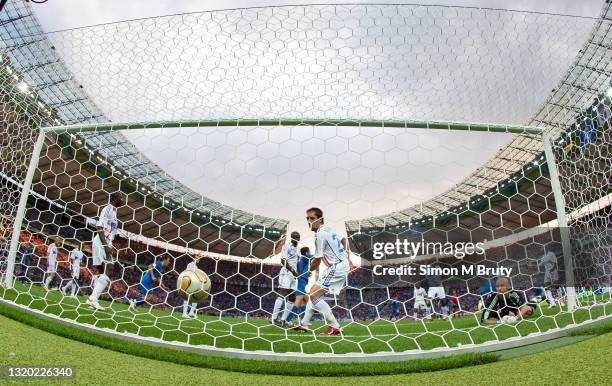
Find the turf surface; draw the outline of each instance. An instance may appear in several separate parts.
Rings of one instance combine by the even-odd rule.
[[[312,374],[309,370],[313,364],[306,366],[302,363],[294,361],[271,362],[258,360],[238,360],[234,358],[214,357],[197,354],[180,350],[148,346],[140,342],[132,342],[76,328],[35,315],[27,311],[0,303],[0,314],[33,327],[67,338],[104,348],[140,357],[159,360],[177,364],[250,373],[289,375],[307,375]],[[316,364],[317,370],[313,375],[317,376],[330,377],[352,375],[371,375],[404,373],[430,371],[468,366],[496,361],[498,356],[488,353],[470,353],[466,354],[433,359],[419,359],[401,362],[363,363],[330,363]]]
[[[612,366],[612,332],[604,335],[550,351],[494,363],[465,368],[424,373],[375,376],[331,378],[245,374],[233,372],[201,368],[137,357],[85,344],[57,336],[0,316],[0,365],[76,365],[76,379],[64,382],[56,380],[48,382],[38,380],[29,382],[35,384],[60,384],[64,383],[90,385],[100,384],[129,385],[173,384],[189,385],[194,384],[221,385],[236,384],[263,385],[284,385],[297,383],[310,385],[371,384],[420,384],[424,385],[457,384],[486,385],[498,383],[513,385],[608,385]],[[318,374],[320,365],[302,364],[309,373]],[[21,380],[19,384],[28,382]]]
[[[0,290],[0,296],[39,310],[83,323],[165,340],[225,348],[282,352],[327,353],[367,353],[391,351],[400,352],[413,349],[425,350],[442,347],[455,347],[461,345],[499,340],[541,332],[606,315],[612,314],[612,304],[607,302],[569,313],[557,307],[543,311],[539,307],[534,316],[515,325],[480,326],[474,315],[448,320],[439,320],[430,322],[406,320],[397,322],[384,321],[344,323],[344,336],[324,337],[317,336],[325,328],[321,322],[313,322],[313,332],[305,334],[284,329],[271,325],[268,320],[238,318],[203,315],[196,319],[181,319],[179,313],[141,307],[134,313],[127,309],[127,305],[116,302],[100,302],[108,310],[95,312],[86,307],[84,296],[75,299],[62,296],[59,291],[44,292],[40,286],[17,283],[14,290]]]

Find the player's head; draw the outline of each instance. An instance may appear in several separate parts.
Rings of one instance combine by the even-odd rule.
[[[161,261],[164,268],[168,268],[171,264],[172,263],[172,259],[169,254],[165,254],[161,256],[160,261]]]
[[[504,276],[498,276],[496,280],[496,291],[499,293],[504,294],[511,290],[511,283],[509,278]]]
[[[110,203],[115,207],[120,207],[124,205],[124,201],[123,194],[119,192],[115,192],[111,194],[110,199]]]
[[[317,231],[324,222],[324,219],[322,210],[316,207],[312,207],[306,211],[306,218],[310,227],[311,231]]]
[[[300,249],[300,254],[304,256],[310,255],[310,251],[309,247],[305,246]]]
[[[290,235],[291,239],[291,243],[295,246],[297,246],[297,245],[300,240],[300,236],[299,232],[295,231],[292,231]]]
[[[59,238],[56,238],[54,243],[55,243],[56,246],[60,246],[62,243],[62,239],[58,237]]]

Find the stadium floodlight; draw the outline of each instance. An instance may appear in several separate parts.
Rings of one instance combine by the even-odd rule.
[[[588,42],[611,32],[590,19],[544,14],[441,6],[349,4],[275,7],[207,12],[120,22],[47,34],[30,31],[37,23],[0,36],[20,36],[3,57],[1,110],[6,129],[1,148],[0,300],[60,322],[105,334],[215,354],[275,359],[298,357],[305,361],[393,360],[477,349],[491,350],[544,340],[567,329],[610,316],[608,239],[611,163],[609,86],[600,69],[603,45]],[[507,288],[516,303],[511,311],[497,305],[496,286]],[[302,297],[304,311],[296,304],[302,292],[310,292],[310,301]],[[23,259],[27,242],[34,245],[29,259]]]

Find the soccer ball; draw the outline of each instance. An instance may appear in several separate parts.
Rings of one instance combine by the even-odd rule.
[[[184,300],[192,301],[196,301],[198,302],[208,297],[211,284],[210,280],[206,273],[198,269],[194,270],[186,270],[179,275],[177,282],[178,295]]]

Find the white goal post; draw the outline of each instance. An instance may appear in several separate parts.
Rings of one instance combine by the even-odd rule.
[[[14,225],[7,262],[7,269],[4,280],[4,286],[11,289],[14,281],[15,261],[19,243],[19,238],[34,173],[37,167],[46,133],[76,133],[96,131],[148,129],[157,128],[208,127],[217,127],[222,131],[224,127],[243,126],[348,126],[371,127],[386,127],[418,129],[426,129],[523,134],[533,134],[541,136],[555,200],[556,213],[563,243],[562,247],[565,267],[565,283],[574,283],[571,247],[564,202],[553,152],[550,131],[539,127],[529,126],[496,124],[491,123],[399,120],[360,120],[338,119],[243,119],[168,121],[154,122],[116,123],[99,123],[95,124],[41,127],[28,168],[27,174],[24,181]],[[569,284],[566,288],[566,293],[569,311],[576,308],[576,298],[575,289]]]

